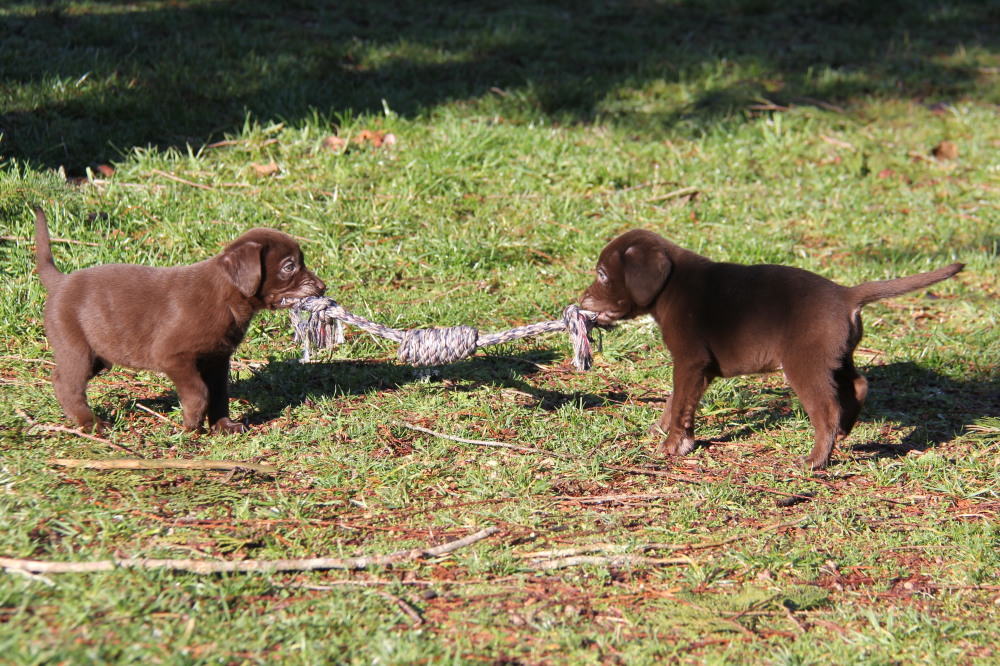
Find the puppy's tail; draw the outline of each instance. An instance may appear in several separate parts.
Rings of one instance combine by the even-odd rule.
[[[964,263],[955,263],[946,267],[927,272],[895,279],[867,282],[851,288],[850,293],[858,307],[883,299],[897,296],[926,287],[954,276],[964,268]]]
[[[51,242],[45,214],[41,207],[37,207],[35,229],[36,245],[37,267],[40,279],[47,290],[51,290],[64,274],[56,267],[51,250]]]

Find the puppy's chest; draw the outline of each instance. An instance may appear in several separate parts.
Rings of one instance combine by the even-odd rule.
[[[228,347],[228,351],[232,351],[241,343],[250,324],[255,312],[253,308],[246,306],[242,307],[238,306],[230,306],[229,311],[230,317],[224,330],[220,332],[219,339],[220,346]]]
[[[253,316],[253,309],[228,308],[194,318],[181,328],[174,328],[165,341],[168,346],[201,356],[229,355],[236,349],[243,339]]]

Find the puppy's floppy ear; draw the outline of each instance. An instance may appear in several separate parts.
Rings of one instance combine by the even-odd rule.
[[[672,263],[663,247],[656,246],[652,247],[646,244],[633,244],[626,249],[623,258],[623,269],[626,290],[632,300],[640,307],[648,307],[663,288],[672,270]]]
[[[221,261],[223,267],[230,280],[246,298],[256,294],[262,278],[262,253],[263,247],[260,243],[252,242],[245,242],[232,249],[228,249],[222,254]]]

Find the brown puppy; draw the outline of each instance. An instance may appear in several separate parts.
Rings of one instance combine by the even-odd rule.
[[[964,266],[958,263],[927,273],[846,288],[811,272],[788,266],[717,263],[678,246],[649,231],[632,230],[611,241],[602,252],[597,263],[597,278],[584,292],[579,302],[583,308],[599,312],[598,324],[605,325],[651,313],[674,360],[673,393],[659,421],[651,429],[667,432],[656,451],[661,454],[684,455],[694,447],[694,415],[701,396],[714,378],[783,370],[809,417],[815,432],[815,447],[800,461],[815,470],[827,466],[837,438],[849,435],[867,393],[867,382],[854,368],[853,351],[862,337],[861,306],[928,286],[957,274]]]
[[[56,396],[65,414],[83,428],[100,432],[105,424],[94,417],[85,396],[87,382],[100,371],[117,365],[163,372],[175,383],[182,406],[184,428],[200,432],[206,417],[212,432],[245,432],[245,425],[230,420],[227,383],[231,355],[242,339],[254,314],[260,309],[288,308],[301,298],[322,295],[326,285],[306,269],[299,245],[287,234],[268,228],[251,229],[226,247],[219,255],[189,266],[161,268],[119,264],[95,266],[64,275],[55,267],[45,215],[39,207],[36,211],[36,247],[39,275],[48,295],[45,311],[45,329],[56,359],[53,380]]]

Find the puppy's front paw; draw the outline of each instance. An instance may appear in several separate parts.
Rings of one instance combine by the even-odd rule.
[[[809,470],[815,471],[824,469],[828,463],[828,459],[816,459],[811,455],[805,455],[797,457],[797,462],[799,466]]]
[[[95,417],[94,420],[88,423],[80,423],[80,430],[84,432],[91,433],[96,436],[101,436],[110,426],[110,424],[103,420]]]
[[[234,421],[227,417],[224,417],[215,423],[211,428],[212,434],[241,434],[247,432],[247,427],[241,422]]]
[[[658,445],[656,451],[657,455],[664,456],[679,456],[688,454],[693,450],[695,442],[693,438],[689,437],[673,437],[669,436]]]

